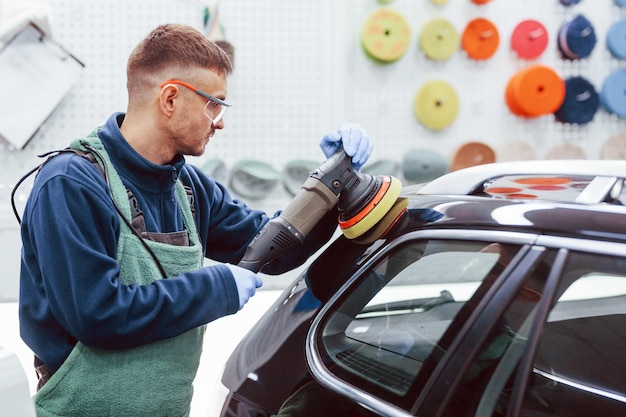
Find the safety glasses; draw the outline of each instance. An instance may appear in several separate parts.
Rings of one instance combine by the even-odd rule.
[[[231,107],[231,105],[222,100],[211,95],[195,87],[190,84],[180,80],[172,79],[174,80],[169,80],[161,84],[161,88],[168,84],[174,84],[183,86],[193,91],[208,100],[204,108],[205,116],[211,121],[212,125],[217,125],[222,119],[228,107]]]

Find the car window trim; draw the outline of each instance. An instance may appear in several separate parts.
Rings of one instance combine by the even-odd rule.
[[[592,239],[587,240],[578,238],[565,237],[555,236],[541,235],[537,237],[536,245],[551,248],[565,248],[574,251],[623,257],[625,244],[618,242],[612,242],[600,241]]]
[[[519,369],[516,375],[513,390],[513,394],[507,410],[507,417],[513,417],[519,415],[525,395],[526,389],[536,353],[538,348],[540,338],[542,331],[552,307],[556,292],[565,269],[571,252],[567,249],[561,248],[558,251],[546,281],[541,299],[537,306],[537,311],[533,320],[532,327],[527,339],[526,349],[519,363]]]
[[[352,287],[358,279],[378,261],[399,246],[411,241],[420,240],[457,240],[480,241],[495,243],[505,243],[523,246],[530,246],[536,241],[537,235],[532,233],[506,232],[487,230],[459,229],[440,229],[436,230],[422,230],[411,232],[396,239],[365,262],[337,291],[322,308],[314,318],[306,338],[305,348],[306,358],[312,374],[320,384],[331,390],[336,392],[380,413],[389,417],[406,417],[411,415],[408,410],[401,409],[363,390],[336,377],[328,371],[326,367],[315,342],[319,329],[320,324],[333,309],[342,295]]]

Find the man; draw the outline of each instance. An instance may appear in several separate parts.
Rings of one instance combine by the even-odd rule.
[[[159,26],[136,47],[129,57],[127,68],[128,112],[113,114],[105,124],[70,146],[77,152],[63,152],[49,159],[39,172],[24,211],[21,233],[23,242],[20,299],[21,336],[34,353],[40,380],[34,399],[39,416],[188,416],[193,382],[198,367],[205,324],[217,318],[237,312],[263,283],[257,275],[236,265],[250,242],[269,219],[267,215],[231,198],[225,187],[185,162],[184,155],[200,156],[216,130],[224,128],[223,114],[226,109],[227,77],[233,69],[225,52],[189,26],[171,24]],[[326,215],[301,246],[269,263],[262,272],[278,274],[298,266],[330,238],[337,224],[337,212]],[[341,128],[322,137],[321,146],[327,158],[342,145],[358,169],[367,161],[373,143],[357,124],[343,124]],[[203,268],[204,256],[222,263]]]

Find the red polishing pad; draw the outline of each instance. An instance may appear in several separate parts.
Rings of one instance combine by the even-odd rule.
[[[521,59],[531,59],[536,58],[544,52],[548,44],[548,32],[542,23],[532,19],[521,21],[517,26],[516,26],[511,36],[511,47],[518,55]]]

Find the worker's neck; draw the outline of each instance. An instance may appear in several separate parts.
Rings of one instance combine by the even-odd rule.
[[[159,128],[158,124],[150,122],[152,119],[148,117],[136,117],[129,112],[126,116],[120,128],[122,134],[126,140],[135,151],[148,160],[159,165],[163,165],[171,162],[175,156],[165,144],[163,133]]]

